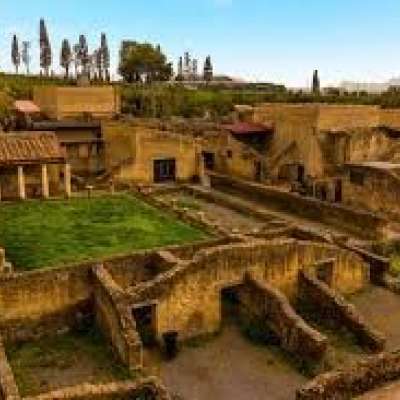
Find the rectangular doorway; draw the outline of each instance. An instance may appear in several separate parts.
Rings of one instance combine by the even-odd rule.
[[[335,202],[342,202],[343,198],[343,190],[342,179],[341,181],[340,179],[335,182]]]
[[[176,159],[162,159],[160,160],[154,160],[154,182],[159,183],[171,181],[176,181]]]
[[[156,304],[151,304],[149,305],[145,305],[138,307],[133,308],[132,313],[136,323],[136,328],[142,341],[143,345],[147,347],[153,347],[156,343]]]
[[[203,154],[204,165],[207,170],[213,171],[215,167],[215,154],[211,152],[205,152],[201,153]]]

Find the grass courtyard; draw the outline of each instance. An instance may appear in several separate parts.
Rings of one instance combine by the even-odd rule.
[[[32,270],[39,268],[48,268],[65,264],[85,261],[138,250],[196,241],[205,239],[207,234],[178,220],[173,216],[156,209],[129,195],[120,195],[91,198],[93,199],[79,198],[64,201],[31,201],[0,205],[0,246],[5,247],[7,257],[17,269]]]

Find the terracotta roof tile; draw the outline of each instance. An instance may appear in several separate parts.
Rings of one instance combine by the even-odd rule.
[[[268,125],[252,123],[243,122],[239,122],[234,124],[228,125],[223,125],[223,128],[230,131],[233,134],[243,134],[241,135],[250,134],[269,134],[273,132],[273,126],[268,126]]]
[[[35,132],[35,133],[0,134],[0,165],[25,164],[44,162],[63,162],[65,157],[57,139],[54,133]]]

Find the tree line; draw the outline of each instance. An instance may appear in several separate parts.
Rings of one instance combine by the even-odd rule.
[[[174,75],[173,65],[168,60],[166,55],[159,44],[155,45],[147,42],[142,43],[132,40],[123,40],[120,47],[118,72],[126,83],[146,83],[168,81],[172,79]],[[80,35],[76,44],[72,44],[67,38],[62,40],[60,53],[59,64],[64,71],[64,77],[68,79],[73,76],[87,75],[91,80],[110,81],[110,51],[105,33],[101,33],[100,46],[90,52],[86,35]],[[51,69],[53,62],[53,53],[52,46],[45,21],[41,19],[39,25],[40,75],[46,77],[53,75]],[[17,75],[20,71],[21,63],[25,66],[26,71],[28,75],[31,60],[30,49],[31,42],[24,41],[21,48],[18,37],[14,34],[12,38],[11,49],[11,60]],[[211,80],[213,76],[213,69],[210,56],[207,56],[204,67],[204,80]],[[179,75],[175,78],[179,81]]]
[[[101,32],[100,46],[90,53],[87,39],[85,35],[80,35],[76,44],[71,45],[70,41],[66,38],[62,40],[59,63],[64,71],[64,77],[68,80],[71,76],[71,66],[75,69],[74,74],[76,77],[80,75],[86,75],[95,80],[110,81],[110,51],[108,46],[106,34]],[[53,61],[53,56],[52,47],[45,21],[41,19],[39,25],[40,71],[41,76],[48,77],[52,75],[51,68]],[[15,68],[16,75],[18,74],[22,62],[25,66],[27,75],[29,75],[29,68],[31,60],[31,56],[29,52],[30,46],[30,42],[26,41],[22,42],[22,50],[20,47],[18,37],[14,34],[12,38],[11,49],[11,61]]]

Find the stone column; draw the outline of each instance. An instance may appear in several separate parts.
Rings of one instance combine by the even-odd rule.
[[[26,199],[25,180],[23,166],[19,166],[17,167],[18,183],[18,195],[19,199],[24,200]]]
[[[48,171],[47,166],[46,164],[42,164],[41,167],[41,173],[42,177],[41,181],[42,185],[42,196],[44,199],[48,199],[49,197],[49,188]]]
[[[71,196],[71,168],[70,164],[65,164],[64,169],[64,182],[65,196],[68,198],[72,197]]]

